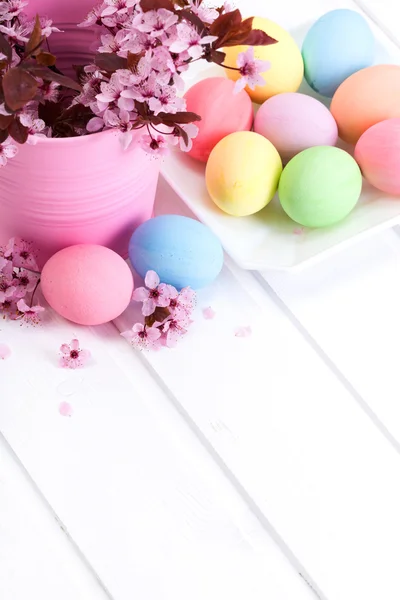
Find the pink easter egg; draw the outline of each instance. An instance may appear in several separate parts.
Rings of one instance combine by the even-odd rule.
[[[337,125],[330,111],[320,102],[314,98],[298,93],[282,93],[268,99],[260,108],[255,119],[254,130],[268,139],[276,148],[284,161],[287,162],[297,154],[311,147],[320,146],[335,146],[338,139],[338,130]]]
[[[355,149],[355,158],[359,165],[364,176],[368,182],[378,189],[389,194],[396,195],[400,195],[400,118],[392,118],[376,124],[369,128],[360,138]]]
[[[187,111],[195,113],[201,117],[201,121],[194,123],[200,129],[197,136],[193,141],[193,147],[188,154],[194,158],[203,162],[207,161],[212,150],[221,140],[230,134],[240,131],[250,131],[252,127],[254,116],[252,102],[247,92],[242,91],[237,94],[234,93],[235,82],[223,77],[213,77],[202,80],[189,89],[184,97],[187,104]]]
[[[122,314],[131,301],[134,285],[132,272],[127,264],[120,256],[110,249],[101,246],[88,244],[68,247],[53,255],[45,265],[42,272],[41,281],[43,294],[50,306],[59,314],[65,318],[77,324],[94,326],[109,322]]]

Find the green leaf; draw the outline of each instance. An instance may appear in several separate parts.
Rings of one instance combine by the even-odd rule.
[[[31,74],[22,69],[17,67],[18,68],[12,68],[3,76],[3,90],[6,104],[11,110],[15,111],[23,108],[27,103],[35,98],[37,92],[38,86],[37,82]]]

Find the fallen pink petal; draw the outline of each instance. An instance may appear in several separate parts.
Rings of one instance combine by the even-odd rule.
[[[71,405],[67,402],[64,401],[60,403],[59,408],[59,412],[61,416],[66,417],[71,417],[73,413],[73,409]]]
[[[11,355],[11,350],[8,345],[4,344],[5,343],[0,343],[0,360],[4,360],[8,359]]]
[[[212,307],[208,307],[204,309],[203,310],[203,315],[204,319],[209,320],[211,320],[215,318],[216,314]]]
[[[242,338],[246,338],[252,335],[252,328],[249,326],[244,326],[236,328],[235,333],[235,337]]]

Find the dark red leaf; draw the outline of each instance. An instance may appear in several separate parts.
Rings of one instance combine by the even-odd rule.
[[[220,15],[213,23],[210,28],[210,35],[219,37],[224,36],[229,32],[234,31],[241,25],[242,21],[242,16],[239,9],[234,10],[234,11]]]
[[[12,48],[5,36],[1,33],[0,34],[0,52],[4,54],[7,58],[9,62],[11,61],[12,57]]]
[[[7,130],[6,129],[4,130],[0,130],[0,144],[2,144],[9,136],[9,134]]]
[[[143,12],[148,12],[152,10],[165,9],[169,10],[174,12],[174,3],[170,0],[141,0],[140,5]]]
[[[179,132],[180,138],[181,136],[186,146],[190,145],[189,144],[189,137],[186,131],[178,125],[177,124],[176,128]]]
[[[79,83],[68,77],[59,74],[55,72],[49,68],[42,67],[38,65],[29,65],[25,69],[34,75],[43,79],[46,81],[52,81],[58,83],[64,87],[75,90],[81,92],[82,89]]]
[[[0,130],[6,130],[14,119],[14,115],[10,115],[8,116],[4,115],[0,115]]]
[[[249,35],[251,33],[252,27],[253,18],[249,18],[238,24],[234,27],[225,30],[225,32],[221,34],[216,42],[214,42],[213,46],[215,49],[218,48],[235,45],[240,45],[243,39],[246,39]]]
[[[6,104],[14,111],[21,109],[30,101],[34,99],[37,93],[38,85],[34,77],[24,70],[20,68],[12,68],[3,76],[3,88]]]
[[[247,38],[243,40],[242,44],[250,46],[265,46],[274,44],[279,42],[270,36],[265,32],[261,30],[253,29]]]
[[[26,55],[31,55],[35,50],[39,48],[44,38],[42,36],[42,30],[39,15],[36,16],[35,24],[30,37],[25,47],[25,51]]]
[[[127,66],[131,71],[135,72],[140,61],[143,58],[144,54],[142,53],[134,54],[130,52],[128,52],[127,62]]]
[[[36,57],[36,60],[38,64],[39,65],[47,67],[54,66],[56,63],[56,57],[52,54],[48,52],[41,51]]]
[[[174,4],[177,6],[181,8],[185,8],[185,7],[189,6],[189,1],[187,0],[174,0]]]
[[[48,126],[53,127],[58,118],[60,117],[63,109],[60,103],[54,102],[46,102],[43,104],[39,104],[38,113],[39,118],[43,120]]]
[[[95,57],[95,63],[101,70],[106,71],[112,73],[119,69],[126,69],[128,65],[127,59],[119,56],[113,53],[98,53]]]
[[[200,34],[205,30],[206,26],[200,18],[195,14],[189,10],[182,10],[179,14],[184,19],[192,24]]]
[[[25,144],[28,138],[29,129],[23,126],[18,119],[14,119],[9,128],[8,131],[10,135],[14,140],[20,144]]]
[[[208,55],[207,54],[206,59],[208,62],[212,62],[216,64],[221,65],[223,64],[226,58],[226,53],[216,50],[212,49]]]
[[[151,327],[156,323],[162,323],[169,315],[170,317],[170,311],[166,308],[161,307],[157,307],[154,313],[151,315],[145,318],[145,324],[147,327]]]
[[[157,116],[163,124],[172,126],[176,124],[187,124],[192,123],[197,121],[201,121],[201,117],[195,113],[189,112],[179,112],[174,114],[170,113],[166,113],[160,112]]]

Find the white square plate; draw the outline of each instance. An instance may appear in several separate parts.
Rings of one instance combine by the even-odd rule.
[[[162,171],[164,177],[197,217],[213,230],[219,238],[226,252],[244,269],[259,270],[271,269],[280,270],[298,270],[383,229],[400,223],[400,199],[386,195],[364,182],[362,196],[355,210],[342,223],[327,229],[305,229],[298,226],[284,213],[277,197],[260,213],[247,217],[232,217],[219,210],[210,199],[205,184],[205,166],[180,152],[173,152],[165,161]],[[311,24],[327,11],[337,8],[349,8],[362,12],[353,1],[338,2],[331,0],[306,0],[291,4],[290,11],[281,0],[266,3],[246,0],[246,7],[242,12],[247,15],[267,16],[290,31],[300,46]],[[400,63],[400,51],[373,22],[369,21],[377,41],[377,63]],[[223,70],[216,66],[201,68],[190,72],[186,82],[188,88],[202,78],[223,74]],[[304,81],[300,91],[312,95],[329,105],[329,101],[315,94]]]

